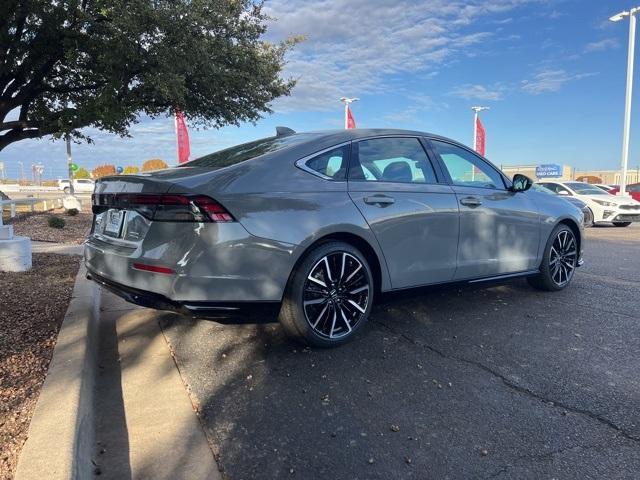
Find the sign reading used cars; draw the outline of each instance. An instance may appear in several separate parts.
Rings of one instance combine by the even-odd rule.
[[[536,167],[535,173],[537,178],[557,178],[562,177],[562,166],[557,164],[543,164]]]

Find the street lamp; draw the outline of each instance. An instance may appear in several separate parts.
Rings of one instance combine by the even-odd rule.
[[[610,17],[610,21],[615,22],[621,21],[628,16],[630,20],[627,71],[627,78],[624,119],[623,135],[622,158],[621,173],[619,195],[626,196],[626,181],[629,151],[630,122],[631,120],[631,108],[633,81],[634,56],[636,21],[635,15],[640,9],[640,7],[635,7],[628,11],[624,11]]]
[[[348,114],[349,104],[359,100],[359,98],[352,98],[342,97],[341,96],[340,101],[344,103],[344,128],[348,130]]]

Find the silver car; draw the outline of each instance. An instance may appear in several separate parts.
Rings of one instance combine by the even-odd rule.
[[[370,129],[299,133],[280,127],[276,136],[222,150],[177,167],[146,174],[107,177],[97,181],[93,199],[94,225],[85,246],[85,259],[90,277],[133,303],[154,308],[172,310],[198,317],[250,321],[277,316],[288,334],[315,346],[334,346],[349,340],[365,324],[375,297],[384,292],[436,284],[492,281],[525,276],[534,287],[549,291],[566,289],[582,260],[583,238],[582,211],[560,198],[530,190],[531,180],[519,174],[511,181],[485,159],[463,145],[443,137],[416,131]]]

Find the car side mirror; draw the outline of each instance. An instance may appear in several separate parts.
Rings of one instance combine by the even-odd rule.
[[[558,195],[567,196],[569,195],[569,192],[565,190],[559,190],[558,193]]]
[[[512,182],[511,191],[516,192],[523,192],[531,188],[533,184],[532,180],[526,176],[521,174],[515,174]]]

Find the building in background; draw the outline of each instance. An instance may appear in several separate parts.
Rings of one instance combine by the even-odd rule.
[[[550,164],[543,164],[541,165],[525,165],[501,166],[502,171],[511,179],[517,173],[524,174],[535,181],[539,181],[546,178],[551,178],[561,180],[575,180],[595,184],[620,185],[620,170],[577,170],[568,165]],[[626,183],[629,184],[640,183],[640,167],[627,170]]]
[[[547,178],[552,178],[565,180],[569,180],[573,179],[574,170],[571,166],[556,164],[541,164],[539,165],[525,165],[501,166],[502,171],[510,178],[519,173],[525,175],[535,181],[541,180]]]
[[[590,170],[588,171],[576,171],[575,175],[575,179],[581,181],[586,181],[589,183],[598,183],[610,185],[620,185],[620,170]],[[640,166],[634,169],[631,168],[627,170],[626,180],[626,184],[640,183]]]

